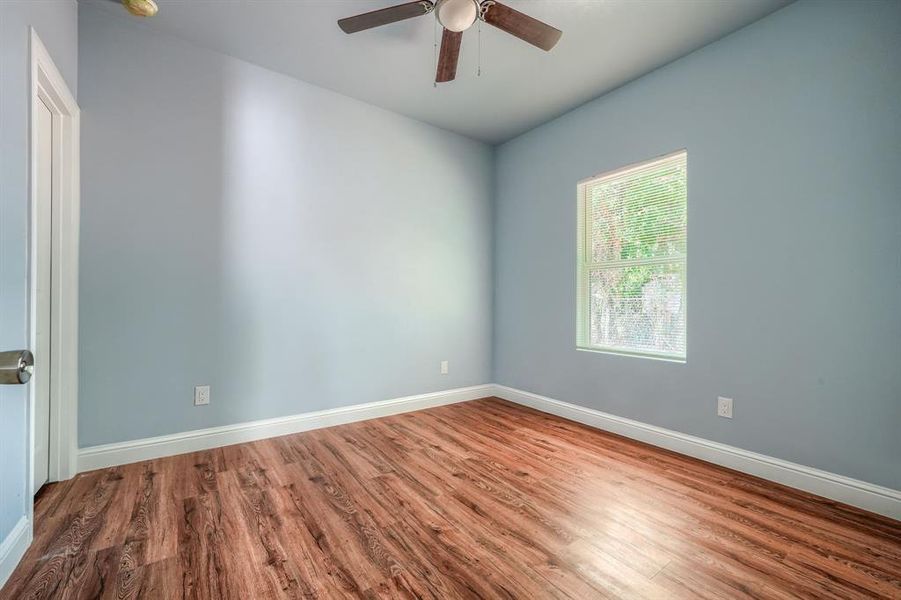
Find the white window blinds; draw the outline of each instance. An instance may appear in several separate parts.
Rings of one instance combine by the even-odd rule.
[[[686,356],[686,253],[687,231],[687,155],[682,151],[658,159],[620,169],[580,183],[578,189],[579,233],[578,256],[578,347],[626,354],[684,360]]]

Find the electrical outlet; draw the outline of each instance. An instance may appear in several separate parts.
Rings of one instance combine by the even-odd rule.
[[[195,386],[194,391],[194,406],[208,405],[210,402],[210,385],[204,385],[202,386]]]
[[[733,399],[729,398],[721,397],[717,397],[717,416],[725,418],[733,419]]]
[[[440,362],[440,372],[443,376],[449,373],[449,361],[445,360]]]

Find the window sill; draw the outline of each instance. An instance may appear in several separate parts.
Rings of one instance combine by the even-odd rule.
[[[576,349],[577,351],[618,356],[632,358],[641,358],[654,360],[678,364],[686,364],[688,359],[681,357],[668,355],[628,351],[626,350],[620,350],[604,348],[587,347],[577,346]]]

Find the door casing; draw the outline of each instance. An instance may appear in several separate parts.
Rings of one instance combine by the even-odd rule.
[[[28,337],[31,347],[35,347],[37,328],[36,289],[38,261],[49,261],[52,265],[51,275],[50,362],[50,412],[49,481],[59,481],[71,478],[77,471],[77,424],[78,244],[80,205],[79,185],[79,151],[80,109],[35,30],[30,30],[29,172],[29,268]],[[51,256],[38,252],[36,233],[41,212],[36,210],[37,203],[35,182],[37,158],[36,148],[36,102],[43,102],[53,114],[53,187],[51,212]],[[35,398],[34,386],[30,385],[28,415],[28,489],[33,497]],[[33,523],[33,506],[30,502],[29,522]],[[36,363],[36,370],[44,366]]]

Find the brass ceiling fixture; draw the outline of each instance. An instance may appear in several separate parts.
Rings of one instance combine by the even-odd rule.
[[[158,11],[158,7],[154,0],[122,0],[122,4],[128,11],[131,15],[142,17],[150,17],[156,15]]]

